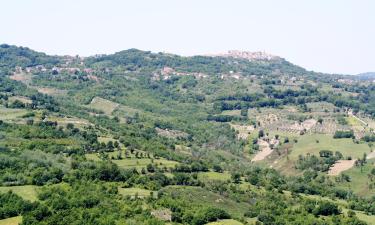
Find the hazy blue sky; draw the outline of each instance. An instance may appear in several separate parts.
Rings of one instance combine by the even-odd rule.
[[[253,51],[264,51],[281,56],[294,63],[315,71],[352,74],[368,71],[375,71],[375,0],[225,0],[76,0],[0,0],[0,43],[6,43],[25,46],[51,54],[90,55],[98,53],[111,53],[125,49],[134,48],[145,50],[170,52],[185,55],[213,53],[234,49]]]

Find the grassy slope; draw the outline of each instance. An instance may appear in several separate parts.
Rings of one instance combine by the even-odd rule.
[[[243,225],[243,223],[237,221],[232,219],[224,219],[226,220],[222,220],[214,222],[209,223],[206,225]]]
[[[345,156],[343,157],[351,156],[354,158],[361,158],[363,155],[363,153],[369,153],[371,149],[368,145],[364,143],[358,144],[353,143],[352,139],[333,139],[331,136],[319,134],[309,135],[301,136],[296,144],[294,145],[290,154],[290,159],[296,160],[300,154],[304,155],[308,153],[318,155],[320,150],[324,150],[339,151]],[[319,143],[316,142],[317,139]]]
[[[0,192],[5,193],[3,192],[13,191],[13,192],[26,200],[35,201],[37,200],[37,187],[32,185],[27,185],[23,186],[16,186],[4,187],[0,187]]]
[[[220,208],[227,211],[233,216],[238,217],[242,217],[249,207],[248,203],[241,202],[239,203],[218,194],[210,192],[204,189],[199,187],[177,186],[169,186],[162,189],[164,191],[171,194],[177,198],[183,199],[193,205],[197,204],[198,205],[205,205]]]
[[[368,186],[368,182],[369,180],[368,175],[370,172],[374,167],[375,159],[374,159],[369,160],[362,168],[360,167],[354,167],[344,172],[343,173],[350,176],[352,182],[337,183],[337,186],[352,190],[355,193],[361,196],[368,197],[375,194],[375,190],[373,189],[369,189]]]
[[[0,221],[0,225],[17,225],[21,223],[22,221],[22,217],[20,216],[16,216],[18,217],[13,217],[1,220]]]

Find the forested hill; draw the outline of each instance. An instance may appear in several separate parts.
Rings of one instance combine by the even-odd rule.
[[[28,67],[39,65],[55,65],[61,62],[61,57],[53,56],[49,56],[44,53],[37,52],[30,49],[26,47],[20,47],[4,44],[0,44],[0,67],[2,70],[6,68],[14,68],[15,66]]]
[[[375,155],[373,151],[375,142],[375,84],[370,80],[359,80],[352,76],[332,75],[308,71],[285,60],[262,52],[233,51],[213,56],[195,56],[189,57],[131,49],[112,54],[87,57],[71,56],[51,56],[25,48],[2,44],[0,48],[0,224],[49,225],[62,224],[143,224],[147,225],[172,224],[195,225],[214,224],[305,224],[352,225],[375,224]]]

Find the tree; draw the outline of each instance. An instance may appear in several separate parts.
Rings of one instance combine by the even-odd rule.
[[[264,136],[264,131],[263,130],[259,130],[258,137],[259,138],[265,137]]]
[[[237,184],[241,182],[241,175],[238,173],[232,173],[231,178],[233,182]]]
[[[214,165],[213,168],[214,171],[217,172],[222,173],[223,171],[223,170],[220,165]]]

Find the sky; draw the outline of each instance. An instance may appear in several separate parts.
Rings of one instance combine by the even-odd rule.
[[[171,0],[0,0],[0,43],[4,43],[27,47],[50,54],[87,56],[97,54],[108,54],[131,48],[160,52],[164,52],[187,55],[222,53],[228,50],[263,51],[280,56],[293,63],[314,71],[330,73],[357,74],[362,72],[375,71],[375,0],[369,0]]]

